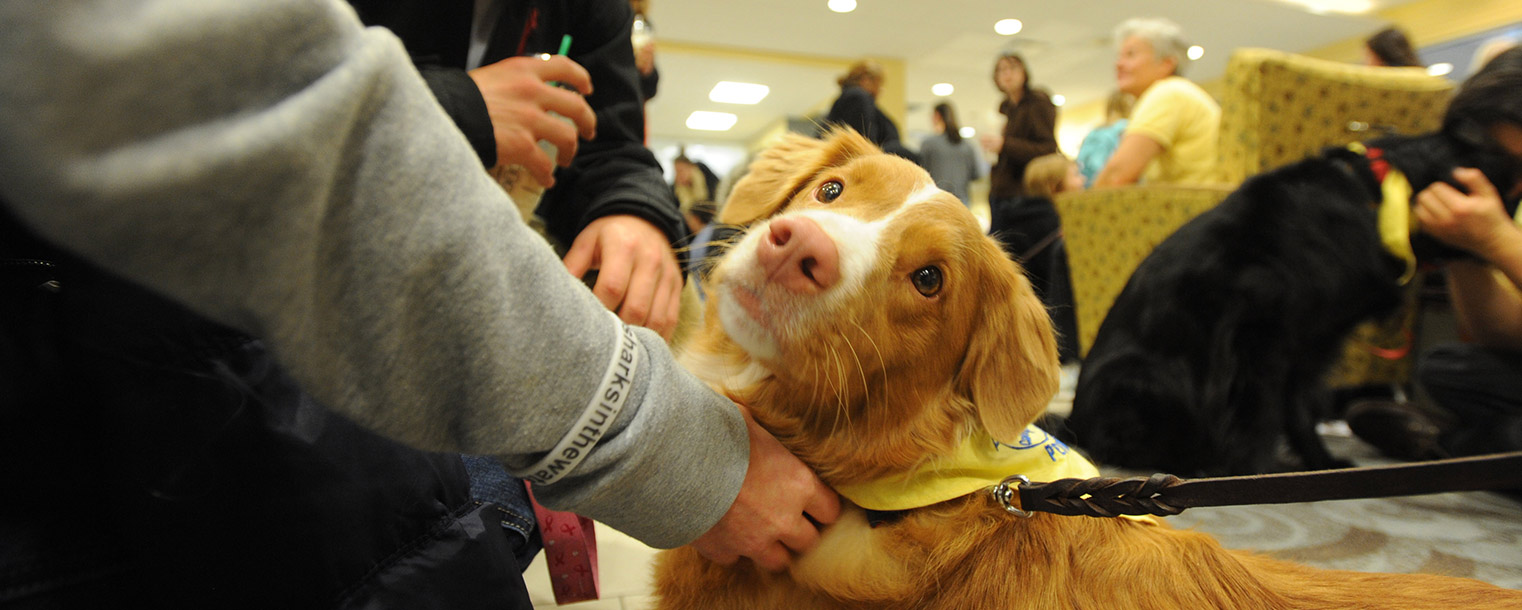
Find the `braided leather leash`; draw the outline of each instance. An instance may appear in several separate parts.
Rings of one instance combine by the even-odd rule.
[[[1392,497],[1466,491],[1522,488],[1522,452],[1505,453],[1396,465],[1219,478],[1185,479],[1166,474],[1129,478],[1064,479],[1045,483],[1032,483],[1020,475],[1011,476],[990,489],[994,497],[1011,513],[1028,517],[1034,511],[1074,516],[1111,517],[1122,515],[1173,516],[1188,508],[1258,504],[1280,504],[1349,499]],[[1013,505],[1018,490],[1018,506]]]

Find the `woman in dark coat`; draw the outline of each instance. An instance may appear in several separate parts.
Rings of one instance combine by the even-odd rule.
[[[861,60],[852,65],[848,73],[837,80],[842,92],[832,105],[825,119],[826,125],[841,125],[851,127],[887,152],[898,155],[919,163],[918,156],[901,143],[899,130],[891,118],[876,105],[876,97],[881,89],[884,78],[884,71],[880,64],[871,60]]]
[[[991,172],[990,201],[1008,200],[1025,194],[1022,185],[1026,167],[1032,159],[1058,151],[1055,135],[1056,108],[1047,92],[1031,88],[1028,69],[1022,57],[1013,53],[1006,53],[997,60],[993,75],[995,84],[1006,96],[1000,107],[1000,112],[1006,116],[1006,123],[1001,138],[984,142],[990,152],[998,154],[997,160]]]

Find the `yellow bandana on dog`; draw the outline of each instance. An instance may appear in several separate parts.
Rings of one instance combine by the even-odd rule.
[[[1411,213],[1412,186],[1402,172],[1392,167],[1381,184],[1383,199],[1379,208],[1377,220],[1382,242],[1388,251],[1405,262],[1405,270],[1399,280],[1400,284],[1405,285],[1414,277],[1417,265],[1417,261],[1409,238],[1416,227],[1416,219]]]
[[[1377,214],[1377,225],[1382,243],[1388,252],[1405,262],[1405,270],[1399,280],[1403,286],[1414,277],[1417,263],[1410,237],[1417,227],[1416,220],[1411,211],[1413,193],[1408,178],[1399,170],[1382,158],[1382,152],[1378,149],[1368,149],[1359,142],[1348,144],[1348,149],[1370,159],[1371,167],[1380,182],[1382,198]]]
[[[907,473],[864,483],[840,486],[836,489],[845,497],[863,508],[879,511],[895,511],[922,507],[963,496],[991,487],[1011,475],[1022,474],[1034,482],[1047,482],[1067,478],[1091,478],[1099,476],[1099,470],[1084,457],[1036,426],[1031,425],[1012,443],[1000,442],[981,432],[966,439],[952,455],[928,462]]]

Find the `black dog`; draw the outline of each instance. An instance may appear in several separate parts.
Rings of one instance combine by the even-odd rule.
[[[1370,142],[1368,157],[1342,148],[1253,177],[1216,207],[1198,216],[1164,241],[1140,264],[1106,316],[1082,367],[1065,436],[1101,463],[1134,468],[1154,468],[1184,476],[1262,473],[1294,465],[1277,463],[1279,441],[1286,439],[1307,469],[1324,469],[1346,464],[1332,458],[1316,433],[1315,424],[1330,414],[1331,393],[1323,382],[1347,335],[1360,322],[1392,313],[1398,306],[1406,263],[1386,252],[1375,224],[1384,162],[1408,176],[1414,193],[1438,180],[1450,181],[1454,167],[1478,167],[1495,185],[1512,185],[1513,162],[1502,152],[1443,133],[1414,137],[1393,137]],[[1465,254],[1418,234],[1411,240],[1418,259],[1427,264]]]

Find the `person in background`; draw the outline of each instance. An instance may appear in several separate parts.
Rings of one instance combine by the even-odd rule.
[[[650,0],[629,0],[634,14],[634,19],[631,35],[631,41],[634,47],[636,69],[639,74],[639,82],[642,99],[645,103],[655,97],[658,89],[660,74],[655,62],[654,26],[649,17],[649,8]]]
[[[1366,39],[1364,44],[1365,64],[1371,66],[1396,67],[1418,67],[1422,66],[1418,55],[1404,31],[1392,25],[1377,32]]]
[[[1479,45],[1472,55],[1468,75],[1472,76],[1485,66],[1493,59],[1508,50],[1519,45],[1522,40],[1514,35],[1502,35],[1488,39]]]
[[[1121,23],[1114,32],[1118,48],[1116,66],[1117,89],[1136,98],[1128,124],[1114,153],[1094,181],[1096,188],[1145,182],[1149,184],[1190,184],[1207,183],[1214,180],[1217,144],[1221,111],[1214,99],[1197,85],[1182,77],[1187,60],[1188,46],[1178,25],[1163,18],[1134,18]]]
[[[1134,97],[1117,89],[1107,98],[1105,110],[1105,122],[1088,133],[1082,141],[1075,161],[1084,182],[1084,187],[1091,187],[1100,172],[1118,147],[1134,102]]]
[[[1075,163],[1060,153],[1051,153],[1029,162],[1024,180],[1024,196],[1002,199],[991,205],[990,235],[999,240],[1007,255],[1025,268],[1038,295],[1050,312],[1057,335],[1059,357],[1064,364],[1076,363],[1078,356],[1075,307],[1073,300],[1070,275],[1059,218],[1052,199],[1060,193],[1082,191],[1084,187]]]
[[[990,172],[990,200],[992,208],[994,200],[1011,200],[1023,195],[1023,182],[1027,165],[1035,158],[1058,151],[1055,135],[1057,109],[1046,92],[1032,87],[1028,66],[1022,57],[1015,53],[1005,53],[996,60],[993,73],[994,84],[1005,96],[998,109],[1007,118],[1001,135],[987,138],[983,141],[986,150],[997,158]]]
[[[1060,153],[1049,154],[1035,160],[1028,166],[1025,179],[1025,189],[1029,196],[1051,199],[1061,193],[1084,191],[1083,178],[1076,163]]]
[[[716,195],[720,179],[706,164],[691,159],[680,152],[673,162],[674,179],[671,188],[685,217],[696,204],[706,203],[713,207],[717,202]],[[686,219],[690,228],[690,218]]]
[[[710,252],[715,236],[716,226],[713,221],[717,213],[717,206],[711,201],[704,201],[694,205],[684,213],[692,234],[687,244],[687,264],[684,270],[694,282],[694,288],[699,299],[706,299],[701,280],[706,276],[710,263]]]
[[[658,548],[689,543],[719,563],[747,557],[769,570],[781,569],[839,514],[837,497],[738,407],[677,365],[659,334],[618,320],[526,225],[428,88],[396,36],[367,27],[339,0],[143,0],[128,10],[116,0],[41,3],[0,0],[0,449],[6,494],[0,510],[0,607],[102,608],[133,600],[158,608],[531,608],[501,516],[472,500],[457,453],[486,455],[535,482],[534,493],[546,505],[587,514]],[[584,90],[586,78],[569,70],[552,76]]]
[[[920,163],[918,155],[908,149],[901,141],[900,132],[896,124],[876,103],[876,99],[882,88],[885,76],[884,69],[878,62],[871,60],[860,60],[851,65],[846,73],[837,80],[841,90],[824,119],[825,125],[840,125],[852,128],[885,151]]]
[[[966,205],[970,206],[969,183],[985,175],[984,164],[976,147],[962,136],[954,109],[949,102],[942,102],[933,107],[932,124],[937,133],[927,138],[921,143],[919,152],[924,167],[935,181],[938,187],[956,196]]]
[[[432,91],[476,150],[486,169],[507,166],[502,160],[516,157],[545,191],[533,212],[544,223],[546,236],[562,252],[566,267],[574,276],[592,278],[594,294],[627,322],[646,326],[670,338],[678,319],[683,280],[674,247],[687,235],[681,215],[654,155],[644,145],[643,100],[631,42],[633,12],[625,0],[555,0],[541,3],[521,0],[443,0],[349,0],[366,24],[385,27],[401,38]],[[549,109],[561,117],[533,113],[528,104],[549,99]],[[554,160],[539,149],[541,140],[554,146]],[[555,56],[568,34],[571,43],[565,57]]]
[[[1452,176],[1460,188],[1438,181],[1417,195],[1415,215],[1423,231],[1444,242],[1472,253],[1476,259],[1452,261],[1446,267],[1446,276],[1463,343],[1436,346],[1420,355],[1415,376],[1435,405],[1369,400],[1350,405],[1345,418],[1354,433],[1390,456],[1410,460],[1456,457],[1522,450],[1522,226],[1508,215],[1502,202],[1522,196],[1522,48],[1513,48],[1500,54],[1464,82],[1444,115],[1445,130],[1455,129],[1515,156],[1518,169],[1515,185],[1493,185],[1476,169],[1458,168]]]

